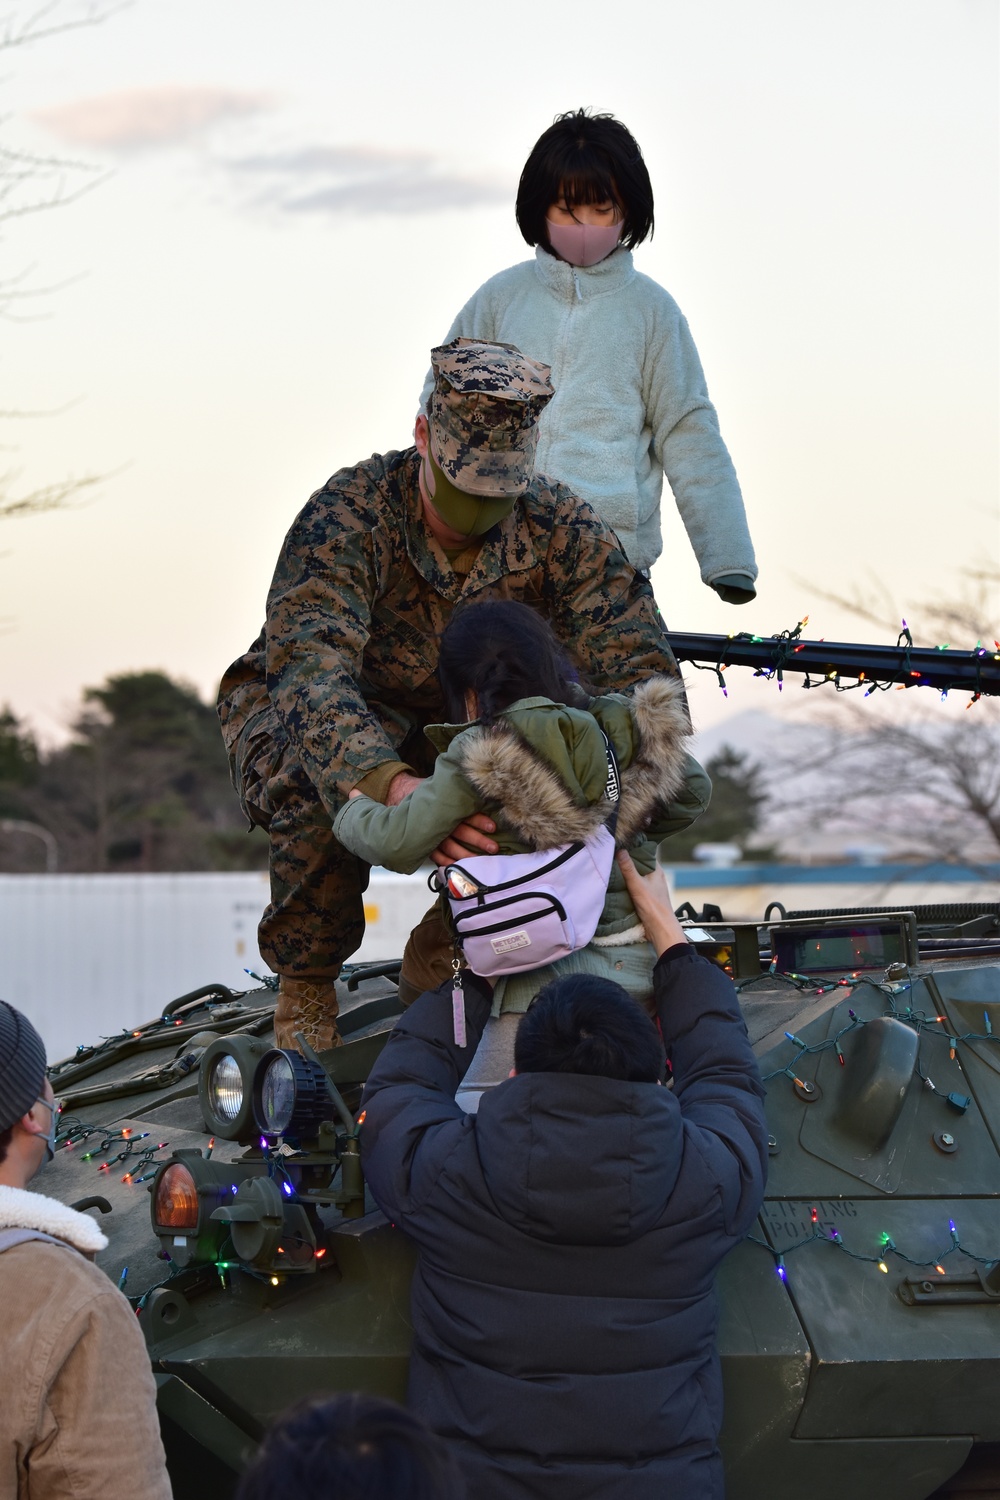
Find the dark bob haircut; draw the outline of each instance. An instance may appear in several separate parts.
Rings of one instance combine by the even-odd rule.
[[[479,719],[488,725],[508,706],[524,697],[541,696],[572,706],[584,706],[589,699],[578,674],[548,623],[526,605],[514,600],[476,600],[454,611],[440,639],[438,677],[450,723],[464,722],[467,716],[465,702],[467,691],[476,692]]]
[[[663,1077],[665,1056],[663,1044],[655,1024],[621,985],[592,975],[572,974],[548,983],[529,1006],[516,1033],[514,1062],[517,1073],[554,1072],[608,1077],[625,1081],[655,1083]]]
[[[279,1417],[267,1434],[239,1485],[235,1500],[386,1500],[462,1500],[465,1491],[457,1469],[442,1441],[428,1430],[413,1414],[391,1401],[362,1394],[349,1394],[301,1403]]]
[[[638,144],[627,128],[610,114],[591,114],[582,109],[560,115],[534,145],[521,175],[516,202],[516,221],[527,244],[548,247],[547,210],[563,193],[569,206],[615,200],[623,211],[622,245],[632,250],[654,233],[653,193],[649,175]]]

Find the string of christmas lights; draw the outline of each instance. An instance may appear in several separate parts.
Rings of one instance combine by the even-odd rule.
[[[782,631],[771,637],[756,636],[748,632],[729,633],[725,642],[748,642],[752,644],[767,644],[772,647],[772,659],[769,665],[756,667],[753,674],[766,680],[777,679],[779,691],[783,690],[783,675],[792,658],[801,648],[797,643],[800,639],[802,631],[809,619],[808,614],[792,629]],[[728,697],[728,691],[723,674],[732,663],[725,660],[728,645],[722,644],[716,663],[704,663],[691,659],[689,663],[699,670],[707,670],[714,673],[724,696]],[[804,686],[810,686],[807,672],[807,680]]]
[[[913,1028],[919,1035],[925,1033],[944,1037],[948,1040],[950,1060],[955,1060],[958,1045],[979,1042],[1000,1043],[1000,1036],[994,1031],[988,1010],[983,1010],[984,1030],[980,1032],[969,1031],[962,1033],[952,1030],[947,1016],[913,1009],[912,1005],[902,1010],[897,1005],[895,996],[911,988],[911,981],[900,982],[896,988],[888,981],[879,982],[867,975],[851,975],[842,977],[828,988],[856,987],[866,984],[882,994],[886,1007],[883,1012]],[[762,1080],[765,1084],[775,1077],[786,1076],[796,1085],[801,1087],[802,1083],[794,1068],[794,1061],[829,1050],[835,1050],[841,1067],[846,1065],[840,1041],[843,1036],[868,1024],[849,1007],[848,1022],[833,1035],[810,1045],[793,1033],[785,1031],[785,1037],[799,1049],[794,1060],[764,1076]],[[930,1092],[937,1092],[936,1086],[920,1067],[918,1051],[916,1071]],[[804,979],[799,975],[789,975],[792,981]]]
[[[72,1056],[49,1067],[49,1078],[56,1084],[62,1075],[82,1063],[101,1058],[118,1048],[133,1041],[142,1041],[173,1029],[194,1024],[194,1013],[202,1009],[212,1010],[221,1006],[228,1006],[243,999],[248,992],[232,991],[223,986],[209,987],[205,996],[194,999],[185,1005],[183,1014],[163,1014],[136,1028],[125,1028],[119,1032],[102,1037],[97,1044],[79,1044]]]
[[[268,1176],[273,1179],[281,1175],[280,1187],[288,1198],[296,1198],[296,1190],[295,1185],[282,1159],[280,1151],[272,1152],[266,1137],[260,1136],[259,1141],[261,1151],[268,1168]]]
[[[243,972],[256,981],[262,986],[275,992],[278,990],[280,982],[280,976],[273,974],[260,975],[250,968],[244,968]],[[345,968],[350,966],[344,965]]]
[[[891,1255],[917,1269],[933,1269],[942,1276],[947,1275],[944,1264],[949,1256],[958,1253],[989,1269],[998,1264],[998,1257],[982,1257],[961,1243],[954,1219],[949,1219],[950,1245],[941,1254],[930,1259],[917,1259],[899,1249],[888,1231],[881,1231],[877,1253],[873,1254],[850,1249],[836,1228],[827,1232],[818,1227],[818,1210],[813,1206],[810,1210],[813,1231],[780,1251],[755,1235],[747,1235],[747,1240],[765,1249],[774,1258],[776,1274],[783,1282],[787,1281],[785,1257],[809,1244],[822,1243],[832,1247],[856,1261],[876,1265],[882,1273],[889,1274],[888,1257]]]
[[[951,690],[971,692],[970,707],[984,695],[1000,695],[1000,642],[994,641],[993,652],[979,640],[971,651],[953,650],[947,643],[931,648],[916,647],[905,618],[894,646],[802,640],[802,632],[810,617],[805,616],[792,628],[767,636],[741,632],[720,636],[667,632],[677,660],[713,673],[724,695],[729,696],[724,673],[733,665],[753,668],[753,676],[776,681],[781,692],[788,670],[802,675],[804,689],[831,685],[838,693],[860,689],[866,697],[876,692],[920,686],[935,687],[945,698]]]
[[[102,1136],[100,1143],[80,1155],[80,1160],[86,1163],[106,1154],[116,1144],[123,1143],[123,1148],[117,1155],[99,1163],[98,1171],[109,1172],[115,1165],[135,1159],[132,1166],[121,1179],[123,1183],[136,1184],[151,1180],[156,1170],[145,1174],[148,1167],[158,1168],[159,1164],[155,1159],[158,1152],[169,1145],[169,1140],[145,1148],[136,1154],[139,1142],[149,1138],[150,1131],[135,1133],[132,1127],[115,1128],[95,1124],[87,1125],[75,1118],[68,1118],[56,1138],[56,1149],[73,1150],[80,1144],[84,1144],[94,1135]]]
[[[159,1282],[148,1288],[139,1297],[128,1297],[137,1316],[141,1312],[149,1298],[155,1291],[190,1272],[191,1268],[183,1268],[175,1265],[170,1259],[166,1252],[160,1252],[160,1256],[170,1262],[172,1268],[168,1275]]]

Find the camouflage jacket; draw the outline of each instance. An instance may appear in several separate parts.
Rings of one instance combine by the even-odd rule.
[[[457,573],[424,523],[418,484],[419,454],[413,449],[374,456],[356,467],[339,471],[306,503],[286,537],[270,589],[264,632],[223,678],[219,708],[230,752],[261,721],[256,717],[272,708],[325,805],[334,814],[356,783],[385,761],[407,760],[423,773],[430,769],[422,729],[445,716],[435,672],[440,634],[455,606],[478,596],[511,598],[530,605],[548,619],[597,692],[620,690],[656,673],[677,674],[649,583],[630,566],[614,536],[591,508],[558,484],[537,475],[510,515],[488,533],[467,576]]]

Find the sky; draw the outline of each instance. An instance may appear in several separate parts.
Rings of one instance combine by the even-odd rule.
[[[469,295],[492,273],[530,255],[513,222],[513,196],[524,157],[556,113],[583,105],[617,114],[639,139],[654,184],[657,229],[636,265],[670,290],[689,320],[741,481],[761,573],[756,602],[736,610],[705,589],[669,493],[664,494],[665,550],[652,578],[666,624],[680,630],[777,632],[809,614],[808,636],[850,640],[873,632],[823,596],[874,593],[917,625],[925,601],[960,589],[963,570],[1000,561],[998,458],[998,7],[995,0],[675,0],[476,7],[454,0],[351,6],[313,0],[134,0],[99,23],[2,52],[0,139],[7,149],[72,160],[0,204],[91,188],[52,211],[0,219],[0,290],[18,290],[0,327],[0,405],[5,461],[21,491],[69,477],[103,476],[67,510],[4,523],[0,529],[0,697],[49,744],[65,736],[83,688],[126,670],[162,669],[213,696],[221,672],[256,636],[280,540],[303,502],[335,469],[408,443],[429,353]],[[707,673],[691,675],[695,724],[706,729],[748,708],[789,711],[792,694],[743,676],[724,700]],[[38,8],[0,4],[0,36]],[[60,0],[48,20],[73,20],[83,7]]]

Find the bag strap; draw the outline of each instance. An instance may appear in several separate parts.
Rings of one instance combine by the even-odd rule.
[[[614,750],[608,737],[602,730],[605,742],[608,767],[607,780],[603,799],[613,804],[612,812],[605,822],[605,826],[614,838],[615,836],[619,810],[621,791],[620,775]]]
[[[621,786],[618,766],[613,747],[608,737],[602,730],[605,743],[608,768],[606,787],[603,794],[604,800],[616,805],[620,801]]]

